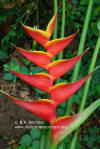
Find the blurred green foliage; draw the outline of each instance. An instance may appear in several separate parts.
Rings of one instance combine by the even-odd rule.
[[[73,26],[71,27],[78,30],[79,29],[81,31],[83,27],[84,22],[86,13],[89,0],[83,0],[79,1],[77,0],[73,0],[67,5],[68,17],[67,15],[68,22],[68,26]],[[95,0],[94,2],[94,6],[92,12],[91,20],[88,30],[87,39],[86,46],[93,48],[95,47],[96,42],[96,38],[98,34],[97,27],[97,22],[99,18],[100,20],[100,2],[99,0]],[[73,5],[74,3],[74,7]]]
[[[0,29],[1,27],[0,33],[1,31],[0,38],[1,38],[0,45],[0,59],[10,58],[9,57],[9,53],[13,51],[13,47],[12,47],[11,43],[16,44],[20,42],[22,42],[27,38],[23,35],[25,34],[21,25],[20,22],[23,22],[25,25],[28,21],[29,24],[33,24],[33,20],[34,21],[36,20],[37,8],[38,0],[37,2],[32,0],[25,0],[25,3],[24,3],[20,6],[17,4],[21,3],[20,0],[15,1],[10,0],[9,3],[10,4],[11,4],[15,3],[16,5],[14,7],[6,9],[2,8],[7,4],[7,0],[2,0],[4,1],[0,1]],[[31,41],[30,39],[30,45],[31,43],[32,39]],[[6,33],[5,31],[6,29]]]
[[[28,25],[32,26],[36,24],[42,28],[46,27],[48,21],[49,21],[53,14],[52,9],[47,10],[47,9],[42,1],[30,0],[25,0],[25,3],[19,7],[18,4],[19,0],[17,2],[15,7],[9,9],[5,9],[2,7],[6,4],[6,0],[2,1],[4,2],[0,1],[0,26],[1,28],[4,23],[7,23],[9,18],[12,18],[12,20],[9,25],[10,25],[10,29],[6,34],[1,31],[0,38],[1,38],[0,45],[0,60],[7,60],[4,69],[5,74],[3,75],[3,79],[8,80],[12,80],[15,84],[17,81],[17,77],[10,72],[6,67],[8,67],[16,71],[28,74],[33,74],[45,71],[43,69],[36,66],[32,64],[28,60],[24,58],[22,60],[23,64],[21,67],[19,64],[16,60],[11,60],[10,62],[9,57],[10,53],[14,51],[14,49],[11,44],[12,43],[24,47],[23,43],[27,40],[30,44],[32,49],[38,48],[36,49],[39,50],[45,50],[41,47],[37,45],[32,44],[33,40],[25,33],[20,23],[21,22]],[[78,30],[80,30],[78,41],[79,40],[83,27],[85,17],[89,0],[70,0],[66,6],[66,30],[65,37],[67,32],[72,33]],[[85,48],[90,46],[90,49],[88,53],[86,53],[82,60],[80,74],[77,79],[84,77],[87,73],[89,66],[94,47],[95,47],[96,42],[98,33],[97,28],[97,22],[100,18],[100,0],[95,0],[94,2],[94,6],[92,11],[91,22],[90,21]],[[84,135],[84,138],[80,138],[77,142],[77,147],[75,148],[82,149],[82,145],[86,147],[84,148],[89,148],[98,149],[99,140],[98,133],[100,130],[95,126],[91,128],[83,128],[88,131],[86,135]],[[29,134],[25,134],[20,140],[19,142],[19,146],[14,149],[26,149],[27,146],[28,148],[29,149],[38,149],[39,141],[39,132],[35,131],[32,129]],[[86,101],[86,105],[90,105],[94,100],[100,97],[100,70],[99,70],[94,73],[94,74],[92,79],[90,88],[88,94],[88,100]],[[72,78],[72,73],[73,69],[71,69],[68,73],[61,78],[60,77],[60,82],[70,82]],[[83,86],[75,95],[74,103],[79,104],[81,99],[83,88]],[[74,50],[72,51],[68,50],[69,45],[67,49],[64,53],[64,57],[69,58],[73,57],[75,55],[73,51],[76,50],[73,45]],[[58,115],[62,116],[64,112],[65,102],[59,106],[57,107],[57,111]],[[61,22],[62,3],[59,2],[58,16],[58,24],[62,23]],[[34,94],[41,97],[41,95],[45,94],[45,93],[37,89],[35,89],[36,93]],[[100,55],[99,55],[97,60],[96,65],[100,65]],[[68,144],[70,140],[70,138],[66,138],[66,147],[68,147]],[[61,27],[59,24],[59,27],[58,36],[60,36]],[[9,147],[5,149],[11,149],[11,147]],[[12,3],[12,0],[10,0],[10,3]]]

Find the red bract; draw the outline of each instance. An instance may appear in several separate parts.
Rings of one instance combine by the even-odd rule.
[[[52,80],[50,75],[45,73],[38,73],[34,75],[30,75],[17,72],[14,71],[10,69],[9,70],[21,79],[33,86],[39,89],[48,93],[50,89],[50,88],[52,85]]]
[[[73,83],[68,83],[70,84],[66,83],[61,83],[54,85],[51,89],[50,96],[51,94],[51,100],[55,101],[56,106],[60,104],[66,100],[74,94],[85,82],[91,75],[93,72],[91,73],[85,77],[80,80],[77,81]]]
[[[63,127],[67,126],[67,132],[70,132],[74,129],[68,128],[72,126],[71,124],[74,124],[73,128],[74,126],[76,129],[76,120],[78,121],[79,116],[74,116],[59,118],[56,119],[55,113],[55,109],[58,105],[66,100],[76,92],[85,82],[92,74],[93,72],[88,75],[80,80],[73,83],[61,83],[54,85],[53,84],[55,80],[70,70],[80,59],[87,51],[87,50],[81,54],[71,59],[57,60],[53,62],[51,62],[51,58],[55,56],[62,50],[73,40],[77,33],[74,34],[68,37],[59,39],[51,40],[52,41],[49,40],[54,28],[56,22],[56,18],[57,14],[55,14],[49,23],[45,31],[38,29],[34,29],[34,28],[23,25],[24,28],[28,33],[30,35],[38,42],[43,46],[46,48],[46,52],[38,51],[28,51],[20,48],[14,45],[14,46],[18,52],[19,52],[25,57],[33,63],[47,70],[49,74],[45,73],[40,73],[33,75],[16,72],[8,68],[9,70],[21,79],[33,86],[37,88],[50,94],[50,100],[48,99],[44,99],[36,101],[24,101],[20,99],[11,96],[4,92],[0,90],[0,92],[7,96],[8,97],[16,103],[35,114],[47,121],[54,127],[60,126],[59,127],[59,128],[54,129],[53,127],[52,130],[52,140],[57,143],[59,141],[67,135],[63,135],[63,132],[66,133],[65,129]]]
[[[41,51],[28,51],[15,46],[14,46],[21,54],[33,63],[34,63],[39,66],[45,69],[47,69],[48,64],[50,64],[51,59],[51,55],[49,53]]]
[[[93,103],[82,112],[76,115],[72,116],[66,116],[58,118],[52,122],[52,129],[51,133],[52,139],[52,143],[56,145],[57,144],[62,140],[68,135],[82,124],[92,113],[93,112],[97,109],[96,108],[100,106],[100,99],[99,99]]]
[[[63,60],[57,60],[48,65],[48,71],[51,76],[52,76],[53,80],[55,80],[60,77],[71,69],[77,62],[87,51],[87,50],[80,55],[68,60],[67,59]]]
[[[77,117],[75,116],[66,116],[58,118],[53,122],[52,127],[51,135],[52,137],[52,141],[55,143],[53,144],[57,144],[62,138],[64,138],[65,133],[66,135],[65,131],[67,131],[69,126],[75,121]]]
[[[56,20],[56,18],[57,14],[55,14],[49,23],[46,29],[46,31],[45,31],[38,29],[30,27],[23,25],[24,28],[30,36],[43,46],[49,41],[49,39],[51,36],[55,26]]]
[[[44,99],[36,101],[28,101],[19,99],[15,97],[13,97],[4,92],[0,90],[1,94],[2,93],[8,97],[13,101],[19,105],[23,107],[29,111],[35,114],[41,118],[42,118],[47,121],[51,123],[54,119],[55,121],[56,116],[55,115],[55,106],[53,102],[53,101],[46,99]]]
[[[45,45],[45,49],[46,47],[48,54],[49,52],[52,56],[53,58],[55,56],[61,51],[73,40],[77,33],[74,34],[68,37],[64,38],[62,38],[54,40],[48,41]]]

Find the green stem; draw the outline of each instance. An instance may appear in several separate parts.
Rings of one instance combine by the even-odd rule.
[[[86,115],[88,118],[88,114],[89,115],[97,109],[100,105],[100,99],[98,99],[98,100],[94,102],[94,103],[90,105],[92,107],[91,110],[88,111],[88,109],[84,111],[86,112],[81,112],[84,113],[84,117]],[[78,133],[79,127],[75,132],[73,136],[69,145],[69,148],[67,149],[75,149],[76,142],[77,140]],[[82,117],[82,119],[83,119],[83,118]]]
[[[62,20],[61,33],[61,38],[65,37],[64,36],[65,28],[65,0],[63,0],[62,13]],[[61,51],[58,56],[58,59],[62,59],[63,55],[63,51]],[[59,83],[59,79],[58,80],[57,78],[56,83]]]
[[[64,36],[65,28],[65,0],[63,0],[63,4],[62,13],[62,20],[61,33],[61,38],[65,37]],[[62,59],[63,53],[63,51],[61,51],[58,57],[58,59]]]
[[[78,51],[78,55],[82,53],[83,51],[86,38],[88,27],[90,19],[92,8],[93,4],[93,0],[90,0],[89,3],[87,12],[84,24],[82,34],[79,45]],[[77,78],[79,72],[81,61],[81,59],[76,65],[74,69],[73,75],[72,78],[72,82],[74,82],[78,79]],[[67,101],[65,110],[65,114],[67,117],[70,113],[72,107],[73,97],[73,96]],[[60,145],[60,149],[61,149],[65,148],[63,147],[64,145],[63,146],[64,142],[63,141]],[[74,143],[73,141],[72,145]],[[71,147],[70,149],[72,149]]]
[[[57,37],[57,18],[56,21],[54,32],[53,35],[53,39],[56,39]],[[58,12],[57,11],[57,0],[54,0],[54,13]]]
[[[82,112],[84,108],[87,96],[89,87],[90,86],[90,82],[92,77],[90,77],[85,84],[83,93],[81,101],[79,106],[78,113]],[[94,52],[92,56],[90,67],[88,73],[88,74],[92,72],[94,68],[96,61],[99,51],[100,47],[100,32],[99,35],[96,45]],[[77,139],[78,135],[79,127],[73,134],[72,139],[69,146],[69,149],[75,149]]]
[[[57,149],[58,145],[56,145],[51,142],[50,147],[49,149]]]
[[[46,144],[45,142],[46,146],[46,149],[49,149],[51,137],[51,130],[52,129],[48,128],[46,136]]]
[[[45,133],[46,137],[46,141],[45,139],[46,143],[45,141],[46,147],[46,149],[48,149],[50,145],[50,142],[51,138],[50,140],[51,135],[51,131],[50,127],[47,131],[46,135]],[[53,39],[56,39],[57,37],[57,18],[56,21],[54,32],[53,35]],[[57,11],[57,0],[54,0],[54,13],[58,12]],[[55,56],[53,59],[54,62],[55,58]],[[52,147],[51,149],[53,149]],[[48,99],[49,99],[49,98],[48,97]]]
[[[100,33],[96,44],[96,45],[93,55],[91,61],[90,67],[88,73],[88,74],[92,72],[94,68],[96,61],[99,51],[100,47]],[[79,112],[83,111],[86,100],[87,96],[90,83],[92,76],[87,80],[87,82],[85,84],[83,95],[82,100],[81,100],[78,112]]]
[[[59,149],[65,149],[65,143],[66,142],[62,141],[59,146]]]
[[[48,149],[48,146],[50,142],[49,140],[50,136],[50,132],[48,128],[48,131],[47,129],[43,129],[41,132],[40,141],[40,148],[38,149]],[[43,127],[44,126],[48,126],[48,122],[44,121]],[[47,95],[47,99],[51,98],[50,97],[48,93]],[[48,138],[48,139],[47,140],[47,138]]]
[[[56,22],[54,31],[53,35],[53,39],[56,39],[57,37],[57,30],[58,22],[56,18]],[[58,12],[57,11],[57,0],[54,0],[54,13]],[[53,61],[57,58],[55,57],[51,60]]]
[[[89,3],[87,12],[84,24],[81,38],[78,50],[78,55],[82,53],[83,51],[86,38],[88,26],[89,24],[91,13],[93,4],[93,0],[90,0]],[[81,59],[75,66],[72,79],[72,82],[75,82],[77,79],[80,67],[81,61]],[[68,100],[67,105],[65,111],[65,115],[69,115],[72,107],[73,97],[73,96]]]
[[[79,128],[77,128],[75,132],[74,132],[70,142],[68,148],[71,149],[75,149],[77,139],[78,135]]]
[[[80,112],[80,113],[76,115],[76,119],[68,126],[68,128],[64,134],[66,134],[66,136],[67,136],[73,132],[75,130],[82,124],[86,121],[89,116],[99,107],[100,107],[100,99],[99,99],[94,102],[89,106],[82,112]],[[72,146],[69,147],[72,149],[74,148],[73,145],[74,147],[73,143],[75,142],[72,142]],[[74,141],[73,139],[72,141]]]
[[[45,144],[46,134],[46,129],[42,129],[41,132],[40,140],[39,149],[44,149],[45,148]],[[45,126],[47,122],[44,122],[44,126]]]
[[[77,113],[77,117],[76,120],[72,123],[70,125],[66,132],[66,137],[68,135],[75,130],[82,124],[86,121],[89,116],[99,107],[100,107],[100,99],[99,99],[94,102],[82,112],[78,114]]]

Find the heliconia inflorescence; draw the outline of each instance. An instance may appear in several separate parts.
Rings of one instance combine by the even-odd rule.
[[[35,29],[31,27],[26,26],[22,24],[24,28],[30,36],[40,44],[46,49],[46,52],[40,51],[28,51],[18,47],[14,45],[15,49],[22,54],[22,55],[33,63],[43,68],[48,71],[48,75],[47,73],[38,73],[34,75],[20,73],[13,70],[9,68],[8,69],[17,76],[29,84],[49,94],[50,94],[50,100],[48,99],[43,99],[36,101],[28,101],[19,99],[15,97],[13,97],[9,95],[3,91],[0,90],[0,92],[7,96],[8,97],[16,103],[21,106],[35,114],[41,118],[47,121],[52,125],[50,126],[59,126],[59,128],[54,129],[54,127],[52,127],[51,131],[51,135],[52,141],[56,144],[57,144],[65,137],[67,132],[72,132],[68,130],[69,127],[71,129],[72,126],[74,129],[74,123],[75,125],[79,118],[80,119],[81,115],[82,114],[80,114],[73,116],[66,116],[58,118],[56,118],[55,110],[57,106],[66,100],[74,94],[85,82],[92,74],[93,72],[88,75],[85,77],[75,82],[71,83],[60,83],[53,85],[53,84],[55,80],[63,75],[71,69],[82,57],[87,51],[87,50],[81,54],[71,59],[56,60],[52,62],[51,63],[52,58],[58,54],[61,51],[73,40],[77,33],[74,34],[66,38],[62,38],[53,40],[49,40],[53,32],[55,26],[57,14],[54,14],[53,18],[52,18],[47,27],[45,31],[39,29]],[[68,129],[66,129],[63,127],[65,127]],[[76,124],[75,127],[76,129]]]

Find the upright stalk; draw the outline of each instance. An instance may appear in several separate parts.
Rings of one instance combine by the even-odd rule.
[[[61,33],[61,38],[65,37],[64,36],[65,28],[65,0],[63,0],[62,13],[62,20]],[[58,59],[62,59],[63,53],[63,51],[61,51],[58,57]]]
[[[40,140],[39,149],[45,149],[45,145],[46,135],[46,129],[42,129],[41,131]],[[44,120],[44,127],[47,123],[46,120],[45,122]]]
[[[51,140],[50,148],[48,149],[57,149],[58,148],[58,144],[56,145],[52,143],[52,142]]]
[[[89,3],[86,16],[84,24],[82,33],[80,41],[77,55],[81,54],[83,51],[86,38],[88,27],[90,19],[92,9],[93,5],[93,0],[90,0]],[[74,82],[78,79],[77,78],[79,72],[81,61],[81,59],[75,66],[72,78],[72,82]],[[73,95],[67,102],[65,109],[65,114],[67,117],[70,113],[72,107],[73,97]],[[59,149],[64,149],[64,141],[60,144]],[[71,147],[70,149],[72,149]]]
[[[85,84],[84,89],[82,96],[82,98],[79,106],[78,113],[82,112],[84,108],[87,96],[89,87],[90,86],[90,82],[92,77],[92,75],[87,81]],[[99,34],[98,38],[94,52],[92,56],[90,67],[88,73],[88,74],[92,72],[94,68],[96,61],[99,51],[100,47],[100,31]],[[73,134],[72,139],[69,145],[69,149],[75,149],[77,139],[78,135],[79,127]]]
[[[51,135],[51,128],[48,128],[46,135],[46,139],[45,142],[46,140],[45,145],[46,148],[44,149],[49,149],[50,145],[51,141],[50,143]],[[50,125],[49,124],[49,126],[50,126]]]
[[[77,55],[81,54],[83,51],[86,38],[88,27],[90,19],[92,8],[93,4],[93,0],[90,0],[89,3],[87,12],[84,24],[82,34],[81,39],[79,44],[78,53]],[[72,82],[75,82],[77,79],[80,67],[81,61],[81,59],[75,66],[72,78]],[[72,107],[73,97],[73,96],[68,100],[67,105],[65,109],[65,115],[69,115]]]
[[[47,133],[44,135],[46,135],[46,139],[44,140],[45,142],[45,149],[49,149],[50,144],[51,130],[52,129],[48,128]],[[57,37],[57,18],[56,21],[54,32],[53,35],[53,39],[56,39]],[[54,13],[58,12],[57,11],[57,0],[54,0]],[[55,58],[55,56],[53,59],[54,62]],[[51,149],[53,149],[52,147]],[[55,149],[55,148],[54,147],[54,149]]]
[[[61,33],[61,38],[65,37],[64,36],[65,28],[65,0],[63,0],[62,11],[62,20]],[[62,59],[63,53],[63,51],[61,51],[58,56],[58,59]],[[58,83],[59,83],[59,79],[55,82]]]
[[[57,37],[57,30],[58,22],[56,17],[56,22],[54,31],[53,35],[53,39],[56,39]],[[57,0],[54,0],[54,13],[58,12],[57,11]],[[53,61],[56,59],[54,56]]]
[[[53,39],[56,39],[57,37],[57,18],[56,21],[54,32],[53,35]],[[58,12],[57,11],[57,0],[54,0],[54,13]]]
[[[65,7],[66,5],[65,0],[63,0],[62,11],[62,20],[61,33],[61,38],[65,37],[64,36],[65,28],[65,9],[66,11]],[[62,59],[63,53],[63,52],[62,50],[59,54],[58,59]],[[59,149],[63,149],[64,147],[64,142],[62,142],[59,147]],[[59,79],[55,82],[59,83]]]

